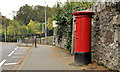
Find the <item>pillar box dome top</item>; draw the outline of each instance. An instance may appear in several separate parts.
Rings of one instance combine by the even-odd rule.
[[[77,15],[94,15],[94,12],[88,11],[76,11],[78,12],[74,12],[71,14],[76,16]]]

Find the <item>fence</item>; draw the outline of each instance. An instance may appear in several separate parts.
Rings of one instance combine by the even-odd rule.
[[[8,43],[10,41],[16,42],[17,40],[17,38],[21,38],[32,37],[34,36],[38,38],[42,38],[45,37],[45,33],[40,33],[42,34],[30,34],[18,35],[19,34],[13,35],[6,35]],[[47,30],[47,37],[52,36],[53,36],[54,33],[53,32],[54,28],[50,29],[52,30]],[[0,42],[4,42],[5,40],[5,35],[0,35]],[[14,38],[14,39],[13,40],[13,38]]]

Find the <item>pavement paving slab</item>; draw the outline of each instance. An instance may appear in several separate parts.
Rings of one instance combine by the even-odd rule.
[[[71,57],[70,52],[67,51],[67,50],[59,48],[54,46],[46,45],[37,45],[37,48],[32,48],[26,58],[18,69],[19,70],[108,70],[107,68],[100,66],[96,63],[92,63],[87,66],[77,66],[73,65],[74,60],[74,56],[72,56]]]

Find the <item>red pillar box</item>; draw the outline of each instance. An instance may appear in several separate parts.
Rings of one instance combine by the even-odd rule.
[[[91,63],[91,18],[94,13],[93,12],[85,11],[76,11],[78,12],[74,12],[73,15],[75,15],[75,21],[74,19],[75,23],[74,21],[75,25],[75,55],[74,53],[75,57],[74,60],[75,58],[75,64],[80,65],[85,65]]]

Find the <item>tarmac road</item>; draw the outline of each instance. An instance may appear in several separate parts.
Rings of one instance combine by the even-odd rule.
[[[17,47],[17,43],[8,43],[0,42],[0,63],[3,59],[7,58],[10,53]]]

